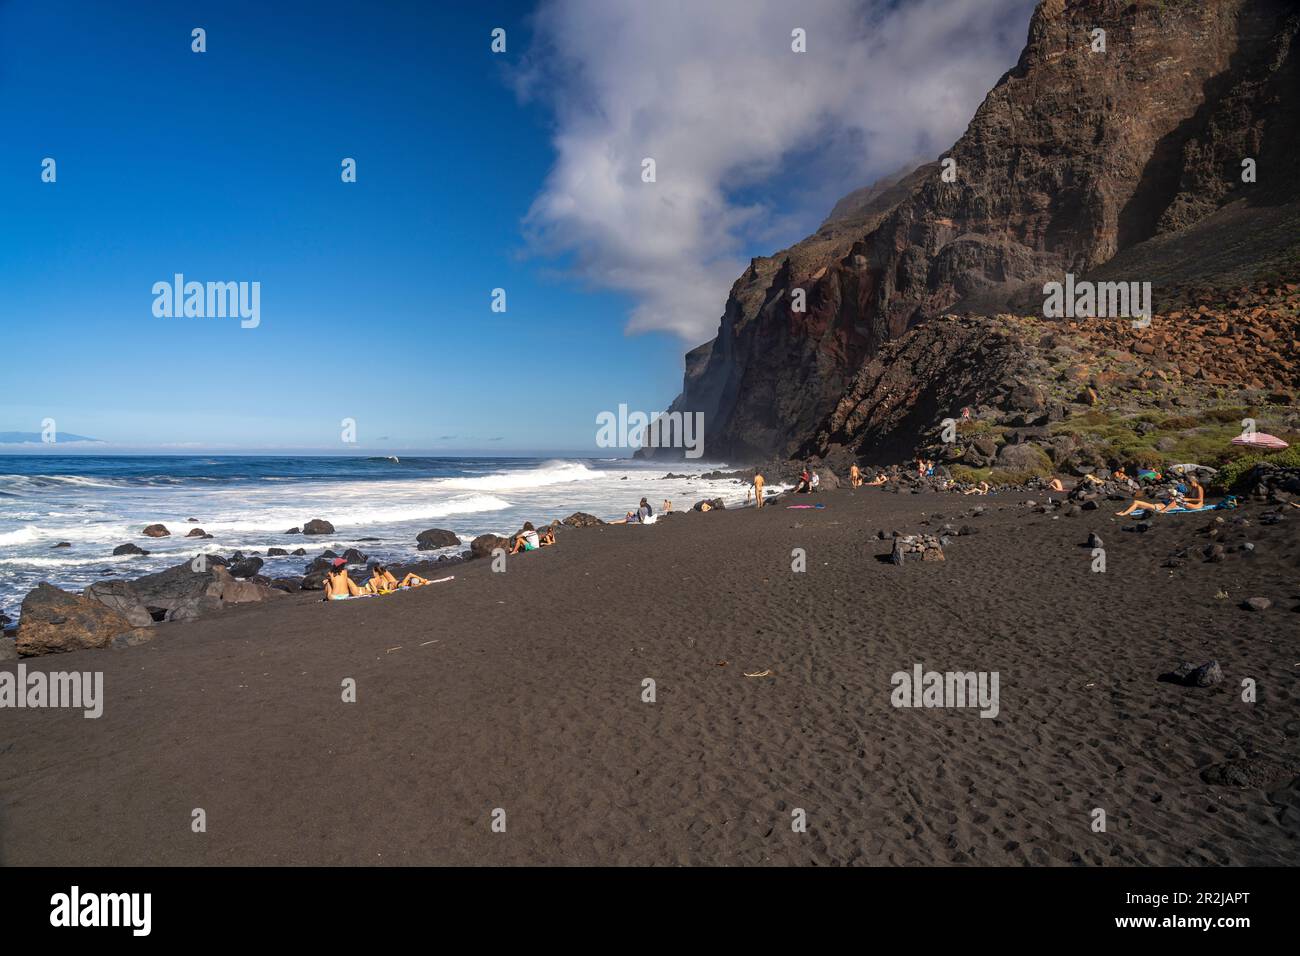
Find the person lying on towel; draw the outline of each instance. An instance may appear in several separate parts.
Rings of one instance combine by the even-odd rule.
[[[1198,511],[1205,507],[1204,489],[1195,478],[1190,478],[1190,490],[1175,490],[1168,501],[1160,504],[1151,503],[1135,498],[1126,509],[1116,513],[1117,516],[1127,516],[1138,510],[1143,510],[1155,513],[1167,513],[1171,511]]]

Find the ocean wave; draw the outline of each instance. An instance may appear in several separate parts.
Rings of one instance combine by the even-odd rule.
[[[428,502],[349,509],[332,520],[335,524],[350,526],[364,526],[372,524],[388,524],[419,520],[502,510],[512,507],[512,503],[494,495],[471,495],[439,502]]]
[[[38,526],[29,526],[6,532],[0,532],[0,547],[12,547],[39,541],[44,536]]]
[[[79,557],[41,557],[37,556],[23,557],[0,557],[0,566],[12,566],[26,568],[64,568],[82,566],[102,567],[106,564],[116,564],[132,561],[139,563],[141,559],[134,555],[122,555],[101,554]]]
[[[341,529],[363,529],[371,525],[384,525],[503,510],[513,506],[511,502],[495,495],[469,494],[438,500],[432,497],[413,498],[409,491],[398,501],[382,492],[375,493],[361,485],[353,489],[334,488],[327,494],[302,498],[300,503],[261,510],[253,509],[235,519],[201,518],[199,526],[219,537],[233,533],[280,534],[286,527],[302,525],[309,518],[322,517]]]
[[[46,488],[60,486],[92,487],[101,488],[120,488],[126,483],[117,479],[94,479],[84,476],[60,475],[34,475],[4,474],[0,476],[0,481],[17,489]]]
[[[0,547],[13,548],[28,545],[48,544],[66,541],[71,543],[84,542],[91,543],[115,540],[119,543],[137,538],[143,525],[132,528],[122,523],[107,523],[65,526],[49,529],[33,524],[6,531],[0,532]]]
[[[545,463],[537,468],[517,471],[507,471],[480,477],[443,479],[438,482],[441,487],[456,489],[486,491],[504,491],[533,489],[551,485],[593,480],[605,477],[606,473],[594,470],[579,462],[555,460]]]

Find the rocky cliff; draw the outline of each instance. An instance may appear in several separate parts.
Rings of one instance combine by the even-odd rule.
[[[1291,0],[1043,0],[1033,15],[1021,58],[987,96],[964,134],[944,157],[845,197],[815,235],[771,257],[755,259],[731,289],[715,339],[687,354],[684,388],[672,409],[705,412],[707,457],[734,460],[826,452],[830,444],[870,457],[907,454],[952,406],[1003,397],[1017,361],[1015,348],[979,323],[946,322],[941,329],[921,330],[944,314],[992,315],[1002,309],[1041,315],[1043,284],[1071,274],[1153,282],[1160,302],[1216,281],[1246,286],[1260,274],[1287,279],[1300,270],[1300,11]],[[1255,182],[1242,182],[1242,159],[1255,159]],[[1097,28],[1105,31],[1105,50],[1094,49]],[[943,159],[955,160],[954,175],[944,176]],[[800,290],[807,300],[804,312],[793,307]]]

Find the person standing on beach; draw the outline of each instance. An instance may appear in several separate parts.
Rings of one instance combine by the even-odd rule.
[[[855,463],[851,465],[850,472],[850,483],[852,488],[859,488],[862,484],[862,478],[860,470],[857,464]]]
[[[764,503],[763,500],[763,490],[765,482],[764,476],[760,473],[756,472],[753,481],[753,490],[758,508],[762,508]]]

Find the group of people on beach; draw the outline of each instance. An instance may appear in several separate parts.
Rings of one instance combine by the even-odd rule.
[[[1090,473],[1085,475],[1071,488],[1059,475],[1043,479],[1041,485],[1045,491],[1065,494],[1078,485],[1093,487],[1118,485],[1134,494],[1134,500],[1116,515],[1127,516],[1140,512],[1154,514],[1200,511],[1213,507],[1206,504],[1205,489],[1198,480],[1194,466],[1178,466],[1169,477],[1147,468],[1138,469],[1134,478],[1120,465],[1104,479]],[[936,462],[919,456],[915,461],[915,480],[936,479],[940,488],[956,490],[965,495],[987,495],[993,490],[987,480],[981,480],[964,488],[938,472]],[[878,471],[873,479],[867,481],[858,463],[852,463],[849,469],[849,484],[852,489],[885,485],[888,479],[884,471]],[[819,490],[820,479],[815,469],[805,464],[795,488],[795,493],[810,493]],[[746,503],[753,497],[759,507],[763,506],[763,475],[756,474],[746,499]],[[1163,486],[1153,501],[1143,497],[1144,489],[1151,486],[1161,487],[1162,482]]]
[[[421,587],[435,582],[413,573],[408,573],[399,581],[384,564],[376,563],[370,567],[371,576],[364,585],[359,585],[351,579],[348,573],[346,560],[342,558],[334,558],[327,570],[323,585],[326,600],[331,600],[368,595],[387,594],[401,589]]]
[[[370,578],[361,586],[349,579],[345,559],[336,558],[327,570],[324,586],[326,600],[392,592],[437,583],[410,572],[399,581],[384,565],[376,563],[370,567]],[[1130,504],[1115,515],[1128,516],[1140,511],[1151,514],[1205,510],[1205,490],[1193,473],[1188,473],[1184,483],[1175,483],[1153,502],[1136,495]],[[548,527],[540,531],[530,522],[525,522],[522,531],[513,537],[510,555],[556,545],[554,529]],[[1141,481],[1160,481],[1159,473],[1146,469],[1139,470],[1136,480],[1119,467],[1112,472],[1109,480],[1124,486],[1136,493],[1143,491]],[[644,496],[635,511],[628,511],[623,518],[610,524],[652,524],[658,517]],[[883,470],[867,481],[858,463],[853,463],[848,471],[850,488],[876,487],[886,484],[888,478]],[[794,489],[796,494],[810,494],[820,490],[821,479],[815,467],[804,465]],[[746,495],[746,504],[753,500],[758,508],[764,507],[765,477],[756,472]],[[916,479],[935,477],[936,463],[919,456],[915,462]],[[1053,476],[1043,483],[1047,491],[1064,493],[1068,490],[1061,478]],[[988,494],[991,489],[987,481],[982,481],[961,490],[961,494]],[[1107,483],[1093,474],[1086,474],[1078,482],[1083,485],[1098,486]],[[672,513],[672,502],[664,500],[661,513]],[[701,510],[710,510],[707,502]]]
[[[886,478],[884,473],[880,472],[870,481],[865,480],[858,465],[855,463],[850,466],[850,484],[851,488],[867,487],[876,487],[885,484]]]
[[[1176,485],[1159,502],[1149,502],[1137,497],[1123,510],[1116,512],[1116,516],[1128,516],[1139,510],[1154,513],[1167,513],[1175,511],[1199,511],[1205,508],[1205,491],[1194,475],[1187,477],[1187,483]]]
[[[413,572],[408,573],[399,581],[381,562],[370,565],[370,577],[365,583],[360,585],[353,581],[348,573],[346,559],[334,558],[327,569],[323,585],[326,601],[373,595],[383,595],[410,588],[416,588],[440,582],[425,578]],[[509,554],[513,555],[555,545],[556,541],[554,530],[548,527],[539,532],[531,521],[526,521],[522,529],[514,538]]]
[[[652,524],[656,518],[654,510],[649,504],[646,498],[642,497],[636,510],[627,512],[624,518],[610,523],[615,524]],[[664,506],[665,513],[671,512],[671,502],[665,499]]]
[[[808,465],[805,465],[800,474],[799,479],[794,490],[796,494],[806,494],[820,492],[820,476],[815,469]]]

